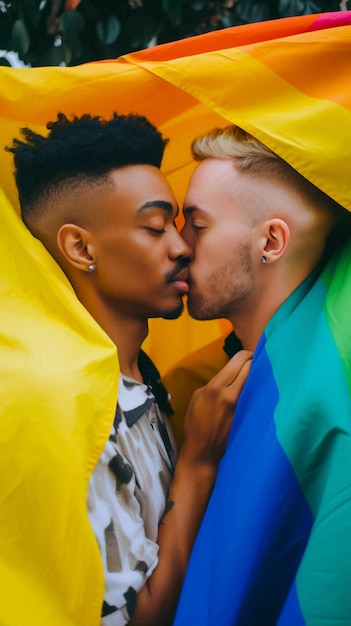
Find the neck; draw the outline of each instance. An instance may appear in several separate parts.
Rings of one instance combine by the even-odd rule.
[[[147,318],[133,317],[129,313],[114,309],[103,301],[97,298],[95,293],[86,294],[78,289],[75,290],[78,298],[95,320],[110,338],[116,346],[118,353],[118,357],[121,373],[136,380],[142,382],[142,377],[139,369],[138,362],[139,352],[142,344],[148,334],[148,322]]]
[[[108,320],[105,317],[102,321],[96,320],[110,337],[117,347],[120,370],[124,375],[142,382],[142,377],[139,368],[138,361],[140,349],[143,342],[147,336],[148,332],[148,324],[147,320],[132,319],[128,316],[124,318],[118,315]]]
[[[267,311],[263,312],[261,308],[259,316],[256,309],[251,313],[246,312],[245,315],[237,314],[233,315],[230,320],[236,335],[239,339],[242,345],[243,349],[254,352],[266,325],[274,313],[276,311],[269,312]]]
[[[252,298],[248,306],[246,302],[245,310],[234,313],[230,320],[237,336],[242,344],[244,349],[254,352],[257,346],[259,340],[266,326],[275,313],[283,303],[307,276],[303,275],[293,277],[284,275],[281,280],[268,276],[266,283],[260,290],[260,295],[256,298]]]

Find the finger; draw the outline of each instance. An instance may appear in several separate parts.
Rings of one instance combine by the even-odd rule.
[[[227,389],[235,391],[235,394],[238,395],[240,394],[248,376],[251,368],[252,358],[250,358],[243,363],[242,367],[235,377],[231,382],[226,385]]]
[[[233,383],[245,364],[249,361],[251,362],[252,358],[252,352],[245,350],[241,350],[235,354],[225,366],[216,375],[212,380],[214,385],[224,387],[232,384]]]

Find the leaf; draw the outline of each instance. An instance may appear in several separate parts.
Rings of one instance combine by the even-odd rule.
[[[21,0],[20,4],[19,2],[20,15],[23,20],[31,40],[37,35],[38,28],[40,19],[40,14],[36,0]]]
[[[141,8],[128,15],[123,24],[124,30],[124,36],[129,46],[129,50],[134,50],[146,48],[150,41],[156,34],[157,25],[151,15],[145,12],[143,8]]]
[[[121,31],[121,23],[119,19],[114,15],[110,15],[99,20],[96,25],[96,29],[97,35],[100,41],[106,45],[110,45],[117,41]]]
[[[12,30],[14,21],[18,16],[13,6],[4,0],[0,0],[0,49],[5,50],[10,49],[11,35]]]
[[[188,3],[191,8],[196,11],[199,11],[205,8],[206,3],[205,0],[189,0],[189,2]]]
[[[20,58],[25,57],[29,49],[30,45],[30,40],[24,21],[21,19],[17,19],[14,23],[11,36],[11,49],[18,52]]]
[[[248,2],[247,0],[238,0],[234,6],[234,14],[244,23],[251,23],[263,21],[267,20],[272,19],[277,16],[272,14],[269,4],[271,4],[261,0]]]
[[[310,0],[280,0],[278,4],[279,14],[284,17],[287,17],[301,15],[316,13],[320,12],[321,8],[317,3]]]
[[[162,0],[162,5],[164,10],[168,15],[170,19],[175,26],[179,26],[181,22],[183,5],[185,0]]]
[[[53,45],[48,48],[40,55],[36,61],[35,66],[57,66],[65,64],[64,51],[62,46],[57,46]]]
[[[9,61],[4,57],[0,57],[0,66],[12,67]]]
[[[75,11],[65,11],[61,17],[61,23],[62,33],[68,38],[75,38],[81,33],[85,26],[85,21],[83,16],[79,12]]]
[[[81,32],[84,30],[85,24],[84,18],[78,11],[65,11],[61,17],[61,21],[62,43],[64,51],[64,57],[66,65],[70,64],[80,57],[82,52],[82,46],[80,36]]]

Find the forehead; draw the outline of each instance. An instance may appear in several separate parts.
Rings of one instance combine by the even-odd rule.
[[[174,194],[166,178],[157,167],[146,165],[133,165],[114,170],[110,173],[109,178],[114,185],[115,192],[121,196],[126,196],[133,198],[137,201],[142,202],[149,200],[150,198],[163,196],[170,201],[175,203]]]
[[[236,209],[240,212],[240,208],[246,205],[246,193],[248,185],[248,181],[234,167],[230,160],[208,159],[199,163],[190,180],[184,203],[184,211],[185,215],[199,211],[203,214],[214,217],[222,213],[230,212],[232,217]]]
[[[94,227],[104,227],[112,223],[121,225],[134,222],[155,211],[162,211],[174,218],[178,210],[173,192],[167,180],[157,167],[146,165],[133,165],[111,171],[108,176],[107,184],[87,189],[85,195],[80,200],[80,205],[84,205],[84,211],[90,221],[94,220]]]

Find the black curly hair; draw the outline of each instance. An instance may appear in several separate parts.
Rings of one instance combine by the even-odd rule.
[[[22,128],[20,132],[25,141],[15,138],[11,147],[6,145],[5,150],[14,154],[14,173],[17,186],[23,219],[33,217],[42,204],[66,183],[75,179],[81,184],[107,179],[109,171],[130,165],[152,165],[160,168],[165,147],[168,142],[148,119],[137,114],[121,115],[114,113],[111,120],[105,120],[100,117],[87,114],[69,120],[65,114],[58,113],[56,121],[52,121],[47,124],[48,136],[43,136],[26,127]]]

